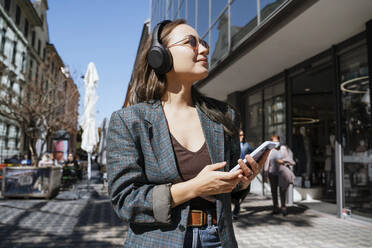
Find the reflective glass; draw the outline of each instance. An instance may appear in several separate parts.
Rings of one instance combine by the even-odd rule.
[[[272,13],[280,6],[285,2],[288,0],[260,0],[261,16],[261,21],[263,21],[265,19]]]
[[[246,129],[245,132],[247,138],[247,142],[254,148],[259,146],[262,142],[262,127],[263,123],[262,116],[262,91],[259,91],[256,93],[248,96],[246,102],[246,116],[245,125],[244,125]]]
[[[209,25],[209,0],[198,0],[198,10],[197,31],[200,36],[204,36],[208,29]]]
[[[227,5],[228,1],[226,0],[212,0],[212,24],[217,19],[223,10]]]
[[[176,14],[176,18],[179,19],[186,19],[186,15],[185,10],[186,10],[185,5],[186,4],[185,0],[181,0],[179,1],[178,12]]]
[[[196,5],[195,1],[197,0],[186,0],[187,4],[187,8],[186,13],[187,11],[187,23],[191,26],[195,28],[195,21]]]
[[[166,19],[168,19],[172,20],[174,15],[173,5],[173,1],[171,0],[167,0],[166,3],[166,10],[167,16],[166,14]]]
[[[301,73],[294,75],[289,79],[291,80],[292,96],[291,112],[292,116],[292,130],[288,130],[291,135],[292,145],[292,149],[294,156],[297,160],[294,169],[296,176],[296,180],[295,184],[297,187],[312,188],[311,198],[334,203],[336,198],[335,189],[335,176],[334,171],[335,167],[330,140],[334,139],[336,127],[335,98],[334,91],[333,68],[331,62],[326,58],[327,63],[315,63],[310,66],[306,65],[306,69],[302,68]]]
[[[243,37],[254,29],[257,25],[257,2],[254,0],[235,0],[231,6],[231,27],[232,47],[234,47]]]
[[[227,10],[224,14],[212,28],[211,30],[210,53],[209,57],[210,65],[212,66],[214,65],[221,60],[228,51],[228,23]],[[207,41],[208,37],[208,36],[204,37]]]
[[[159,0],[157,1],[152,1],[152,14],[151,19],[152,17],[151,24],[151,31],[152,31],[156,24],[165,19],[165,0]]]
[[[178,14],[179,10],[178,8],[179,6],[179,1],[177,0],[172,0],[173,4],[172,2],[173,6],[173,14],[174,12],[173,16],[173,20],[174,19],[180,18],[178,17],[179,13]]]
[[[342,142],[344,149],[344,155],[343,159],[344,165],[344,188],[346,207],[351,210],[352,214],[363,215],[361,216],[372,217],[372,146],[371,109],[368,72],[367,47],[364,45],[358,48],[340,56],[340,71],[341,81],[340,88],[342,96],[342,132]]]
[[[269,140],[271,136],[275,134],[280,136],[281,143],[286,144],[285,120],[285,107],[284,82],[282,82],[264,89],[264,109],[265,113],[264,115],[265,121],[264,119],[265,125],[265,140]]]

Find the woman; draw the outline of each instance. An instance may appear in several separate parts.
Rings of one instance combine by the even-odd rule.
[[[113,113],[110,122],[107,140],[107,168],[109,183],[109,191],[113,207],[119,216],[130,224],[124,247],[237,247],[232,225],[230,192],[234,189],[245,189],[258,171],[259,166],[251,157],[247,156],[251,170],[239,159],[240,149],[237,129],[239,122],[236,112],[224,103],[204,97],[192,87],[193,83],[208,76],[207,61],[209,50],[208,44],[200,38],[196,31],[182,20],[177,20],[173,22],[165,21],[156,26],[151,37],[143,49],[134,73],[134,81],[128,94],[130,106]],[[228,172],[237,162],[243,168],[233,173]]]
[[[289,183],[285,183],[284,177],[288,170],[292,172],[284,166],[286,162],[282,153],[282,149],[279,145],[279,147],[272,149],[266,162],[264,168],[265,180],[266,182],[268,177],[270,184],[271,189],[273,204],[273,210],[272,214],[280,214],[278,202],[278,187],[279,187],[281,206],[281,211],[284,217],[287,215],[286,202],[286,193]],[[280,139],[278,135],[273,135],[270,140],[276,142],[280,142]]]

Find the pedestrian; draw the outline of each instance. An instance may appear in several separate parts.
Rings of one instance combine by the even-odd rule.
[[[293,157],[290,159],[288,147],[284,146],[279,146],[274,149],[272,149],[266,162],[264,168],[264,179],[265,183],[269,178],[271,190],[273,203],[273,209],[272,214],[279,214],[280,212],[278,201],[278,187],[279,191],[281,206],[281,211],[284,217],[287,215],[286,200],[286,192],[288,187],[290,183],[293,183],[294,177],[293,172],[286,166],[290,164],[294,165]],[[271,141],[280,142],[280,138],[278,135],[274,135],[271,137]],[[284,150],[287,154],[282,155]]]
[[[23,159],[21,161],[21,165],[31,165],[32,163],[33,162],[29,159],[28,154],[24,154],[23,157]]]
[[[112,114],[107,137],[107,168],[110,198],[116,213],[130,225],[124,247],[237,247],[232,224],[230,191],[234,190],[245,189],[259,170],[259,165],[249,156],[245,157],[252,170],[239,159],[240,149],[238,135],[239,120],[238,115],[229,105],[203,96],[193,87],[193,83],[208,76],[208,61],[209,45],[200,38],[196,31],[183,20],[164,21],[156,25],[152,35],[142,50],[133,77],[133,81],[129,94],[129,106]],[[234,172],[229,172],[238,162],[242,168]]]
[[[240,205],[244,200],[247,195],[250,191],[250,184],[247,189],[234,192],[231,193],[231,198],[233,205],[234,203],[233,215],[233,219],[237,220],[240,212]],[[239,132],[240,146],[241,150],[240,157],[242,159],[244,159],[246,155],[251,153],[253,150],[252,148],[246,140],[245,135],[243,130],[240,130]]]
[[[53,161],[50,153],[45,153],[40,161],[39,160],[38,166],[41,167],[50,167],[54,166],[54,161]]]
[[[79,165],[79,162],[75,159],[73,154],[69,152],[67,160],[64,165],[69,167],[70,170],[73,171],[74,176],[81,180],[82,178],[82,173],[81,169]]]

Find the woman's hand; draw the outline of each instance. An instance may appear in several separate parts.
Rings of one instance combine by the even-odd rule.
[[[242,173],[244,173],[240,169],[234,172],[230,172],[216,171],[226,166],[226,162],[219,162],[221,163],[212,164],[205,167],[203,169],[196,177],[192,179],[195,192],[196,196],[214,195],[223,193],[227,193],[231,192],[242,179],[243,177]]]
[[[249,165],[249,167],[244,163],[242,159],[239,159],[238,162],[242,171],[243,171],[243,176],[241,177],[241,181],[242,189],[246,189],[254,178],[256,177],[263,167],[264,164],[271,150],[267,150],[263,155],[259,161],[257,163],[251,156],[247,155],[246,155],[245,159]]]

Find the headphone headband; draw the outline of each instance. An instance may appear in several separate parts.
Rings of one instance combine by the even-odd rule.
[[[147,61],[151,68],[159,75],[163,75],[171,70],[173,63],[172,57],[169,51],[161,42],[161,33],[165,25],[172,22],[169,20],[163,20],[163,21],[157,24],[154,29],[152,35],[152,43],[147,55]]]
[[[152,44],[157,43],[162,44],[161,39],[161,33],[165,25],[171,22],[170,20],[163,20],[163,21],[157,24],[154,29],[152,35]]]

